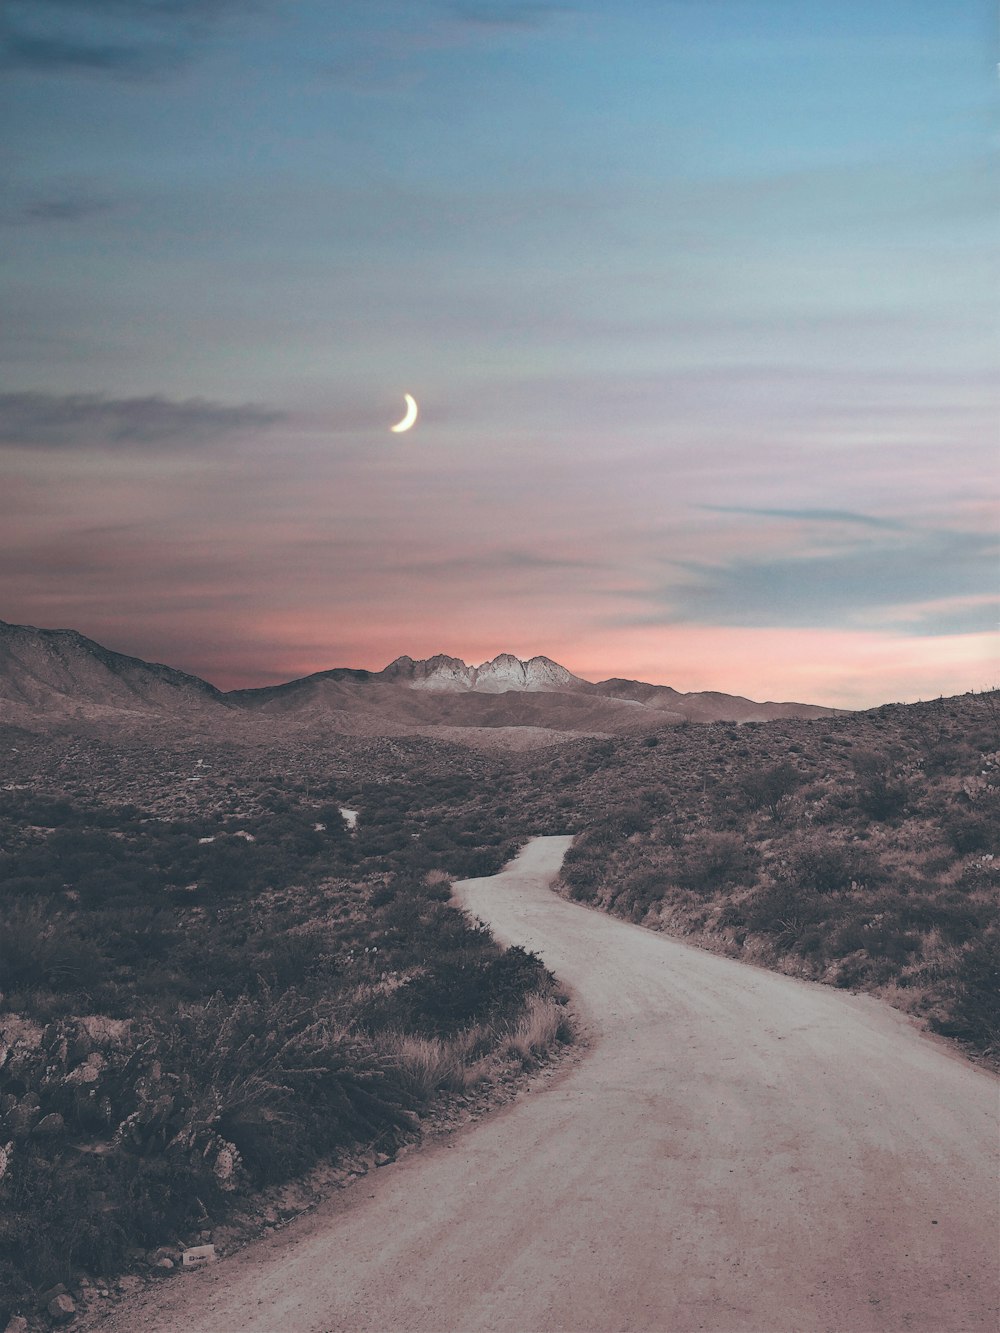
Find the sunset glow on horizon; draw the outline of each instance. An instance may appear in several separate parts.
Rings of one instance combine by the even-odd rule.
[[[0,419],[0,619],[76,630],[114,649],[191,671],[226,689],[266,684],[337,666],[379,669],[396,657],[546,655],[589,680],[621,675],[676,687],[857,708],[998,685],[996,266],[994,5],[926,0],[736,0],[539,4],[396,0],[243,8],[191,0],[172,6],[18,3],[2,37],[8,150]]]

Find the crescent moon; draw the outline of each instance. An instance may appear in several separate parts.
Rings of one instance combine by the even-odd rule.
[[[404,395],[406,406],[406,412],[403,418],[397,423],[389,428],[396,433],[401,433],[409,430],[416,421],[418,413],[418,407],[414,398],[408,392]]]

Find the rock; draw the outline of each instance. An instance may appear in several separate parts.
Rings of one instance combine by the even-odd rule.
[[[4,1333],[28,1333],[29,1326],[27,1319],[23,1316],[18,1314],[11,1317],[6,1326]]]
[[[38,1099],[32,1094],[27,1094],[18,1103],[7,1111],[5,1118],[9,1131],[15,1139],[28,1134],[39,1118]]]
[[[64,1084],[72,1086],[88,1085],[97,1083],[106,1065],[104,1058],[99,1052],[93,1052],[86,1057],[85,1061],[74,1068],[63,1079]]]
[[[68,1288],[62,1283],[57,1283],[40,1294],[39,1299],[39,1304],[44,1307],[52,1300],[58,1296],[66,1293]]]
[[[219,1185],[223,1190],[232,1191],[237,1187],[237,1174],[241,1161],[240,1155],[235,1146],[221,1139],[220,1144],[213,1167],[213,1172]]]
[[[168,1257],[165,1256],[153,1262],[153,1267],[158,1269],[167,1270],[172,1270],[175,1266],[174,1261]]]
[[[51,1318],[58,1323],[66,1323],[74,1318],[76,1311],[75,1301],[68,1294],[64,1293],[55,1297],[46,1307]]]
[[[56,1053],[58,1057],[65,1058],[66,1042],[63,1026],[57,1022],[50,1022],[43,1030],[40,1042],[42,1049],[51,1054]]]
[[[67,1059],[70,1064],[76,1064],[87,1059],[94,1050],[94,1043],[89,1033],[83,1025],[77,1021],[72,1021],[66,1025]]]
[[[57,1112],[52,1112],[41,1118],[31,1131],[32,1137],[51,1137],[61,1134],[65,1128],[63,1116]]]
[[[374,1160],[376,1167],[381,1167],[390,1163],[393,1159],[387,1154],[380,1152],[375,1154]]]

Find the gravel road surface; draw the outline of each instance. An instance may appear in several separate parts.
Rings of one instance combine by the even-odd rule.
[[[280,1233],[209,1269],[179,1276],[124,1306],[102,1327],[156,1333],[540,1333],[629,1330],[681,1333],[886,1333],[890,1330],[967,1331],[998,1328],[998,1083],[881,1003],[798,981],[715,956],[565,901],[548,890],[570,839],[536,838],[500,876],[458,884],[457,896],[502,939],[534,948],[572,991],[589,1043],[583,1057],[515,1104],[441,1143],[377,1171]]]

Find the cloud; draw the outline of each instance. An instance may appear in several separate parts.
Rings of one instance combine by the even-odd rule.
[[[474,27],[497,29],[537,29],[544,26],[551,20],[573,11],[567,6],[544,3],[516,3],[496,4],[455,3],[449,9],[456,20]]]
[[[134,80],[155,79],[173,73],[187,64],[221,18],[228,12],[239,14],[243,8],[232,0],[37,0],[11,4],[0,32],[0,67],[43,73],[87,73]]]
[[[817,508],[781,508],[747,507],[704,504],[699,506],[702,510],[719,513],[784,518],[797,521],[823,523],[843,523],[883,529],[897,530],[904,526],[895,521],[845,510]]]
[[[869,615],[868,622],[881,628],[895,624],[900,632],[925,637],[978,634],[992,634],[1000,630],[1000,593],[992,592],[946,598],[892,608]]]
[[[261,429],[282,419],[282,413],[254,405],[227,406],[200,399],[173,402],[158,396],[118,399],[86,394],[60,395],[38,392],[0,393],[0,444],[59,449],[106,447],[129,449],[152,445],[174,444],[184,447],[205,445],[238,432]]]
[[[749,628],[855,628],[875,624],[921,636],[949,634],[995,627],[983,598],[996,590],[997,542],[991,533],[932,531],[907,533],[895,541],[873,538],[846,548],[763,558],[739,557],[720,565],[685,561],[673,562],[675,576],[635,595],[654,605],[627,623],[652,625],[688,623]],[[906,614],[907,606],[915,609],[912,617]],[[955,599],[967,599],[960,609]]]
[[[557,20],[577,13],[575,6],[523,0],[507,0],[501,4],[468,0],[451,0],[433,5],[415,6],[410,3],[389,3],[387,12],[380,13],[372,3],[362,12],[372,20],[353,31],[350,55],[327,64],[325,73],[340,84],[360,93],[393,93],[409,88],[426,76],[422,59],[429,54],[473,48],[506,37],[538,33]]]
[[[494,573],[503,577],[522,572],[592,571],[599,566],[596,561],[567,557],[551,557],[540,553],[519,549],[485,551],[480,554],[465,554],[436,559],[409,561],[396,567],[411,574],[479,578],[485,573]]]
[[[114,210],[115,205],[108,200],[82,193],[65,193],[30,200],[6,213],[0,215],[0,221],[6,225],[29,224],[42,224],[66,222],[73,223],[97,216],[106,215]]]
[[[105,74],[129,78],[146,78],[177,70],[185,61],[185,54],[175,46],[152,43],[127,45],[75,41],[67,38],[34,35],[9,28],[0,38],[0,67],[41,72],[56,72],[71,71]]]

